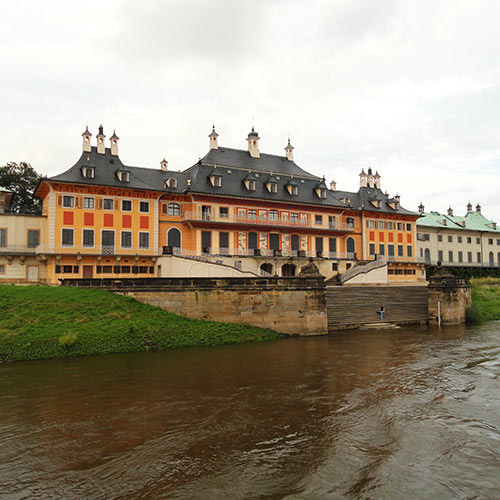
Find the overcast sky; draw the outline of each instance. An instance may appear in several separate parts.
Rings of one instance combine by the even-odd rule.
[[[246,149],[246,137],[253,123],[261,138],[261,152],[283,155],[289,133],[298,165],[311,172],[336,181],[339,189],[358,190],[360,169],[371,167],[381,173],[382,188],[392,194],[399,192],[404,207],[415,210],[421,199],[427,210],[445,211],[450,203],[456,214],[464,214],[467,201],[482,203],[484,215],[500,221],[500,29],[500,2],[493,0],[313,0],[305,1],[279,0],[128,0],[72,2],[65,0],[3,2],[0,13],[0,163],[27,161],[42,174],[53,175],[68,169],[81,153],[81,135],[87,123],[94,137],[101,119],[108,139],[114,128],[120,137],[120,157],[126,164],[157,168],[164,155],[173,170],[186,169],[207,152],[210,129],[214,121],[222,146]]]

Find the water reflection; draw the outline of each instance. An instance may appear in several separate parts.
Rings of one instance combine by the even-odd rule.
[[[499,322],[473,329],[456,327],[439,330],[423,328],[380,331],[342,332],[326,337],[288,340],[267,344],[10,364],[0,367],[0,496],[7,499],[100,498],[312,499],[337,498],[496,498],[498,489],[500,408],[497,393],[500,368]]]

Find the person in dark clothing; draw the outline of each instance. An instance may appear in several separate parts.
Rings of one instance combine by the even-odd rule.
[[[385,315],[385,307],[382,305],[378,311],[379,316],[380,314],[380,319],[383,320]]]

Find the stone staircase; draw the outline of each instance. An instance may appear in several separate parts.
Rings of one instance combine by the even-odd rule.
[[[377,260],[366,262],[360,262],[353,267],[349,269],[344,273],[339,276],[338,281],[340,284],[344,284],[353,278],[361,274],[365,274],[371,271],[376,269],[381,268],[387,265],[386,261],[382,259]]]
[[[371,286],[365,285],[357,287],[353,286],[349,287],[330,286],[326,287],[326,299],[329,331],[345,328],[352,328],[367,324],[382,323],[386,322],[398,324],[413,323],[426,323],[428,319],[428,292],[426,286]],[[385,309],[385,316],[382,321],[377,312],[382,305]]]

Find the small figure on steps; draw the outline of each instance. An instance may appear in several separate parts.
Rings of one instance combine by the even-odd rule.
[[[380,306],[380,309],[377,311],[380,316],[380,319],[383,320],[384,320],[385,313],[385,309],[384,306]]]

